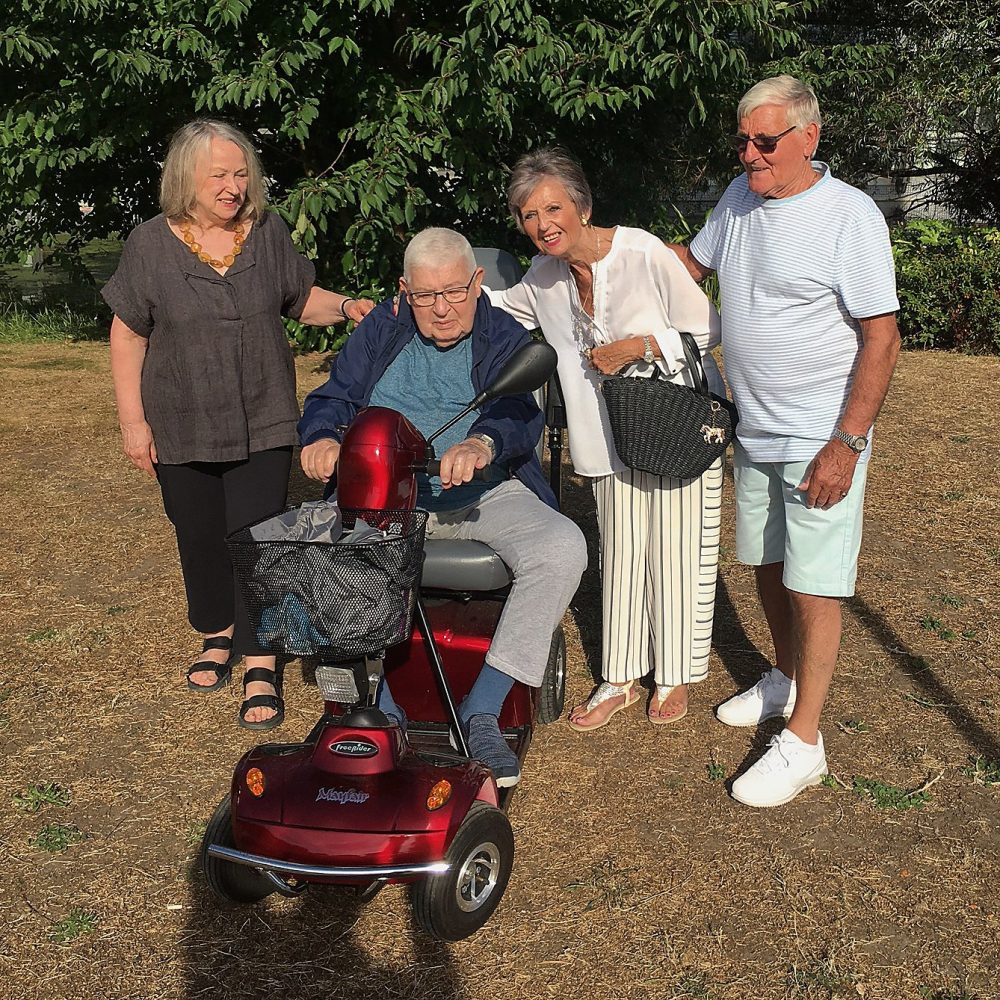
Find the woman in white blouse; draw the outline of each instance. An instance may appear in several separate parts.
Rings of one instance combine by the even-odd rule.
[[[524,155],[515,165],[507,192],[512,218],[540,251],[520,284],[490,297],[528,328],[538,326],[558,354],[558,372],[566,404],[572,462],[577,473],[592,480],[600,532],[603,600],[602,680],[590,698],[570,711],[569,724],[578,731],[597,729],[643,696],[638,681],[652,671],[656,688],[646,710],[651,723],[661,725],[678,721],[687,713],[688,685],[707,677],[717,575],[722,474],[721,459],[697,480],[676,480],[627,468],[617,455],[600,387],[604,377],[620,372],[649,377],[654,365],[670,380],[691,385],[678,332],[692,333],[699,344],[713,391],[724,394],[721,377],[707,350],[719,343],[720,327],[717,311],[670,250],[657,238],[642,230],[623,227],[598,228],[591,223],[591,190],[579,165],[561,149],[546,148]]]

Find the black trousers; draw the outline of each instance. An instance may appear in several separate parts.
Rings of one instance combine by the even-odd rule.
[[[216,633],[235,625],[233,650],[240,655],[267,655],[268,651],[259,647],[235,578],[225,541],[226,535],[283,509],[286,503],[292,452],[291,446],[252,453],[246,461],[217,463],[197,462],[180,465],[157,465],[157,474],[167,516],[175,528],[187,599],[189,622],[200,633]]]

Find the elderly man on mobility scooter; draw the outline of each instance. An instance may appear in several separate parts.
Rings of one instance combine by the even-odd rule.
[[[502,736],[497,719],[515,680],[536,688],[542,682],[553,633],[577,587],[587,561],[585,540],[576,525],[559,513],[534,449],[543,428],[543,417],[532,396],[525,394],[497,398],[459,421],[441,436],[440,477],[420,475],[418,505],[430,512],[427,537],[473,539],[491,546],[511,570],[514,581],[482,670],[458,711],[471,754],[491,769],[499,787],[512,787],[520,778],[519,760]],[[328,382],[308,395],[299,427],[302,469],[311,479],[329,481],[336,467],[343,431],[364,406],[381,406],[400,411],[427,436],[491,382],[506,360],[529,339],[522,327],[481,295],[482,272],[465,237],[451,230],[432,227],[418,234],[406,247],[398,310],[391,301],[380,304],[358,327],[336,359]],[[405,726],[405,717],[383,681],[378,706]],[[489,465],[506,471],[499,481],[473,481],[474,472]]]

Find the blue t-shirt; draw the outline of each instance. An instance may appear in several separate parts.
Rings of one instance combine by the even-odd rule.
[[[472,383],[472,339],[469,335],[451,347],[441,348],[418,332],[391,363],[372,391],[368,405],[388,407],[403,413],[426,438],[477,395]],[[418,473],[418,506],[431,511],[453,510],[474,504],[497,483],[475,481],[443,490],[440,478]],[[472,411],[434,441],[435,454],[439,457],[449,448],[467,438],[479,413]]]

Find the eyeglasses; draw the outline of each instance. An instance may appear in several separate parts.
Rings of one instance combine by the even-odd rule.
[[[412,306],[424,308],[433,306],[440,295],[448,304],[461,304],[467,300],[472,284],[478,274],[478,267],[466,285],[435,291],[421,291],[413,292],[407,289],[406,296]]]
[[[774,152],[780,139],[798,127],[794,125],[775,136],[762,135],[752,136],[737,134],[730,137],[730,141],[733,147],[740,153],[744,152],[749,142],[753,142],[758,151],[763,154],[769,154]]]

